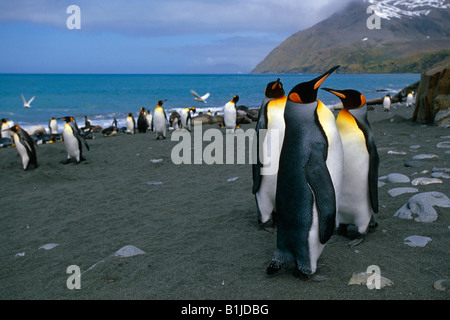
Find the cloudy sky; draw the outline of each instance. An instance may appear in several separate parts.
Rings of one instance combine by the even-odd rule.
[[[249,72],[273,49],[295,32],[305,29],[326,18],[344,6],[347,1],[327,0],[230,0],[223,1],[203,0],[130,0],[126,1],[110,0],[0,0],[0,73],[226,73]],[[66,10],[71,5],[77,5],[80,9],[81,29],[69,29],[66,22],[74,16]]]

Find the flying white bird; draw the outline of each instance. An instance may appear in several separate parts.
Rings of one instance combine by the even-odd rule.
[[[211,93],[206,93],[205,95],[201,96],[194,91],[195,90],[190,90],[191,94],[195,97],[194,100],[201,102],[206,103],[206,100],[209,98],[210,94]]]
[[[26,101],[24,96],[23,95],[22,93],[21,95],[23,102],[25,108],[29,108],[32,106],[30,105],[33,100],[35,99],[35,96],[32,97],[28,102]]]

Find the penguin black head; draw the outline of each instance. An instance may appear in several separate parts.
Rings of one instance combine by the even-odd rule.
[[[163,100],[161,100],[157,102],[157,106],[161,107],[166,100],[167,102],[167,99]]]
[[[232,101],[232,102],[237,103],[239,100],[239,96],[238,95],[234,95]]]
[[[190,110],[191,111],[192,111],[194,115],[196,112],[196,108],[195,107],[191,107]]]
[[[141,113],[145,113],[146,109],[145,107],[141,107],[140,110]]]
[[[132,113],[129,113],[128,116],[131,117],[132,117]]]
[[[72,121],[73,121],[73,117],[71,116],[68,116],[64,117],[58,118],[58,120],[63,120],[67,122],[65,123],[68,123]]]
[[[343,90],[339,90],[328,88],[322,88],[322,89],[334,94],[335,95],[340,98],[343,104],[343,107],[347,109],[356,109],[361,107],[365,105],[366,101],[365,96],[358,91],[350,89]]]
[[[279,98],[284,96],[285,95],[285,91],[279,77],[277,80],[269,83],[268,84],[266,87],[265,92],[265,96],[268,98]]]
[[[335,66],[323,74],[316,78],[308,82],[304,82],[296,85],[290,92],[288,96],[289,100],[293,101],[293,102],[306,104],[311,103],[317,100],[317,95],[318,89],[325,79],[340,66]]]

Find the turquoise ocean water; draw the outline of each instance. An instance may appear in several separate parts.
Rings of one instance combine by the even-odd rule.
[[[114,116],[119,121],[119,127],[125,126],[127,114],[131,112],[137,117],[141,107],[146,107],[153,111],[158,100],[168,99],[163,106],[168,117],[172,111],[193,106],[199,111],[222,111],[225,104],[236,94],[240,97],[238,105],[244,105],[250,108],[258,108],[264,96],[264,90],[268,82],[280,78],[287,93],[298,83],[311,80],[317,76],[305,74],[253,75],[248,74],[232,75],[104,75],[0,74],[0,119],[6,118],[25,128],[35,125],[41,125],[48,129],[48,121],[52,117],[74,116],[80,125],[84,125],[84,115],[88,116],[93,125],[110,126]],[[365,95],[367,100],[384,96],[387,92],[396,93],[405,87],[420,80],[420,74],[333,74],[325,80],[322,86],[338,89],[356,89]],[[318,97],[328,106],[340,102],[337,97],[320,89]],[[201,95],[209,91],[211,95],[206,104],[195,101],[190,92],[191,88]],[[29,109],[23,107],[21,93],[27,100],[34,96],[36,97]]]

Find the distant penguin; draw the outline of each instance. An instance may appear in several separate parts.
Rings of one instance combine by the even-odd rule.
[[[367,233],[369,227],[373,228],[377,226],[373,214],[378,212],[378,174],[379,158],[374,138],[367,116],[367,108],[365,96],[355,90],[338,90],[327,88],[323,88],[339,97],[343,104],[343,109],[339,112],[336,122],[339,130],[344,151],[344,158],[343,179],[341,187],[338,212],[336,222],[338,226],[338,234],[347,236],[347,225],[355,225],[358,229],[358,234],[357,238],[350,242],[348,246],[354,246],[362,242],[365,234]]]
[[[11,131],[6,130],[14,126],[14,121],[10,120],[8,120],[4,118],[4,119],[1,120],[1,124],[0,137],[4,138],[8,138],[12,139],[14,133]]]
[[[147,110],[146,115],[148,125],[148,129],[151,131],[153,131],[152,122],[153,122],[152,118],[152,114],[151,114],[150,110]]]
[[[19,154],[21,156],[23,168],[24,170],[28,170],[31,164],[35,168],[39,167],[37,161],[37,156],[34,139],[24,130],[18,126],[14,124],[11,128],[5,129],[13,133],[13,137],[14,143]]]
[[[50,120],[48,125],[50,134],[58,134],[58,127],[56,119],[53,116]]]
[[[285,134],[280,158],[277,182],[276,202],[277,224],[277,247],[271,262],[266,271],[269,275],[275,273],[287,262],[295,261],[297,275],[303,280],[307,279],[316,272],[318,260],[326,243],[334,232],[337,207],[338,191],[342,180],[343,152],[342,145],[334,116],[330,109],[317,99],[317,91],[322,82],[340,66],[335,66],[320,76],[310,81],[298,84],[289,92],[284,114]],[[320,280],[315,275],[314,280]]]
[[[169,123],[172,130],[177,130],[181,129],[181,118],[180,114],[176,111],[173,111],[169,118]]]
[[[390,111],[391,103],[391,98],[390,94],[387,94],[384,99],[383,102],[383,108],[385,112],[389,112]]]
[[[277,177],[279,158],[283,141],[285,128],[284,117],[284,110],[287,98],[282,84],[279,78],[275,81],[271,82],[266,86],[265,93],[265,97],[262,102],[256,127],[257,139],[257,163],[253,165],[253,187],[252,191],[255,197],[258,213],[258,222],[264,225],[272,218],[272,223],[274,226],[276,222],[275,213],[275,201]]]
[[[191,130],[191,124],[192,114],[195,114],[196,110],[196,108],[195,107],[192,107],[188,108],[184,108],[181,112],[180,118],[181,122],[181,126],[189,131]]]
[[[165,101],[168,101],[166,100],[162,100],[157,102],[157,106],[154,111],[153,120],[153,125],[155,134],[157,139],[161,137],[166,138],[167,124],[167,119],[165,111],[162,106]]]
[[[239,96],[238,95],[234,95],[232,100],[225,104],[224,109],[224,123],[226,130],[227,133],[234,133],[237,125],[237,115],[236,104],[239,100]]]
[[[127,129],[126,132],[134,135],[136,126],[134,117],[133,117],[132,113],[129,113],[126,120],[126,127]]]
[[[139,134],[140,133],[146,133],[148,129],[149,125],[147,119],[146,112],[145,114],[146,109],[145,107],[141,107],[137,122],[137,126]]]
[[[407,96],[406,108],[407,107],[413,107],[411,106],[415,103],[414,100],[414,91],[410,91]]]
[[[64,127],[63,134],[63,138],[64,142],[67,152],[67,159],[61,163],[66,164],[70,162],[73,157],[76,161],[77,164],[86,159],[82,156],[82,143],[84,143],[88,151],[89,150],[89,146],[84,138],[80,133],[80,131],[74,120],[74,118],[70,116],[65,116],[67,117],[59,118],[59,120],[63,120],[66,122]]]

